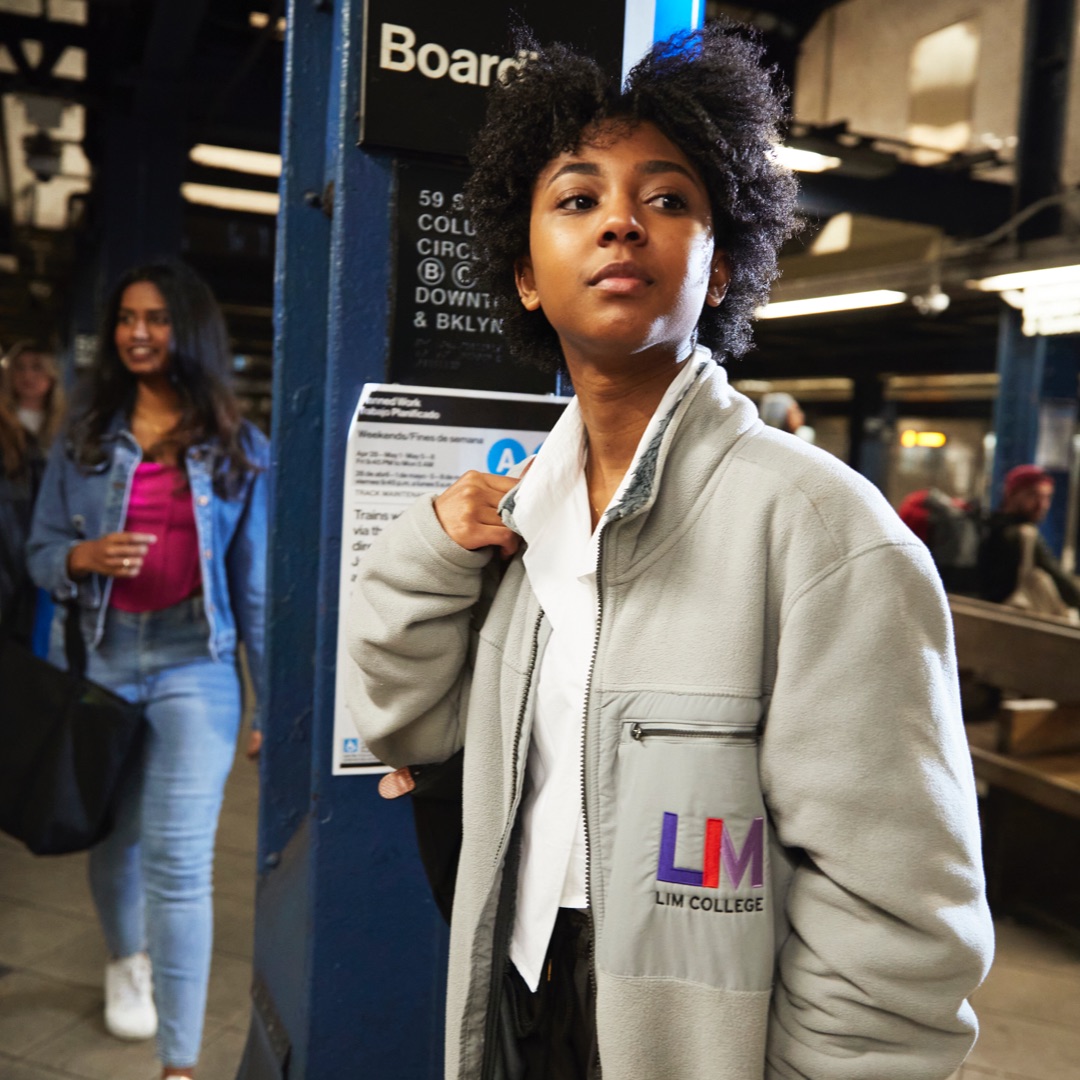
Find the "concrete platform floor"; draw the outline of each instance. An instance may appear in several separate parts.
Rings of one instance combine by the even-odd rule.
[[[110,1037],[103,1027],[101,982],[105,956],[85,879],[85,855],[37,860],[0,833],[0,1080],[157,1080],[153,1043],[125,1044]],[[1080,946],[1039,929],[999,920],[997,957],[989,979],[973,998],[983,1028],[977,1046],[953,1080],[1080,1080]],[[216,862],[215,938],[207,1021],[198,1080],[234,1080],[246,1038],[251,970],[257,784],[256,769],[239,754],[229,782],[220,826]]]
[[[109,1036],[103,1025],[103,972],[106,956],[86,883],[86,855],[37,858],[0,833],[0,1080],[156,1080],[160,1075],[152,1041],[125,1044]],[[234,1080],[246,1040],[250,1001],[258,783],[256,766],[238,753],[228,784],[219,829],[215,865],[215,932],[207,1015],[198,1080]]]

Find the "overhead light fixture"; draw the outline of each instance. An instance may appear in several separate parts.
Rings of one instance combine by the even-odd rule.
[[[947,441],[946,435],[942,432],[909,430],[902,431],[900,438],[901,446],[907,449],[916,448],[930,448],[934,449],[943,447]]]
[[[277,154],[209,144],[195,144],[188,153],[191,161],[204,166],[268,177],[279,177],[281,172],[281,156]]]
[[[222,209],[270,215],[277,215],[281,199],[277,193],[196,183],[186,182],[181,185],[181,194],[185,200],[194,204],[204,205]]]
[[[777,145],[772,148],[771,154],[774,160],[779,164],[795,171],[814,173],[818,173],[839,167],[842,161],[839,157],[822,154],[814,151],[799,149],[783,145]]]
[[[969,287],[982,290],[999,292],[1003,301],[1023,313],[1022,334],[1031,337],[1080,333],[1080,263],[999,274],[966,282]]]
[[[269,23],[269,14],[261,11],[251,11],[249,14],[249,24],[252,28],[259,29],[265,28]],[[276,32],[280,34],[284,34],[286,26],[286,18],[282,15],[277,21],[276,28]]]
[[[982,279],[967,281],[968,287],[986,291],[1005,291],[1060,284],[1080,284],[1080,263],[1062,266],[1041,268],[1000,274]]]
[[[907,294],[898,290],[876,290],[770,303],[757,310],[757,317],[763,319],[780,318],[851,310],[899,304],[907,300]]]
[[[939,315],[948,309],[951,303],[951,297],[942,290],[939,284],[934,283],[923,293],[912,297],[912,304],[921,315],[928,316]]]

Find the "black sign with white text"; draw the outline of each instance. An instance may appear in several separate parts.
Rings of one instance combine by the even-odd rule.
[[[466,156],[471,138],[483,120],[486,90],[511,65],[522,62],[510,42],[513,25],[528,25],[540,42],[562,41],[592,56],[617,76],[621,70],[625,0],[516,0],[512,5],[503,0],[471,0],[466,4],[443,4],[425,0],[367,0],[365,15],[364,69],[361,88],[361,143],[452,156]]]
[[[389,379],[394,382],[467,388],[508,388],[527,393],[548,393],[554,389],[554,376],[519,364],[509,356],[487,294],[476,287],[472,273],[472,230],[460,196],[467,173],[465,168],[401,161],[397,162],[396,265]]]

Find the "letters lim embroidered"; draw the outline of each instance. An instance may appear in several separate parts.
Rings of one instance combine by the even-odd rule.
[[[665,811],[663,818],[657,877],[660,882],[718,889],[723,876],[731,889],[739,888],[749,868],[750,884],[755,889],[764,887],[764,817],[755,817],[751,823],[741,849],[737,851],[729,829],[724,828],[724,819],[706,818],[703,867],[700,871],[675,866],[676,843],[679,825],[679,815]]]

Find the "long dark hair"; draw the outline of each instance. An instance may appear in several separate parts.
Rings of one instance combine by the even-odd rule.
[[[179,425],[168,441],[181,453],[196,443],[211,443],[215,456],[213,472],[215,490],[223,496],[235,495],[247,473],[256,471],[242,444],[243,424],[239,404],[230,386],[231,356],[223,315],[208,285],[187,265],[177,260],[165,260],[134,267],[123,274],[109,295],[102,318],[86,406],[72,425],[72,442],[76,459],[87,469],[102,465],[107,456],[103,446],[111,423],[118,412],[129,418],[135,402],[137,379],[122,363],[113,339],[122,297],[128,286],[145,281],[159,289],[169,312],[172,334],[172,352],[168,376],[179,395],[182,409]]]

